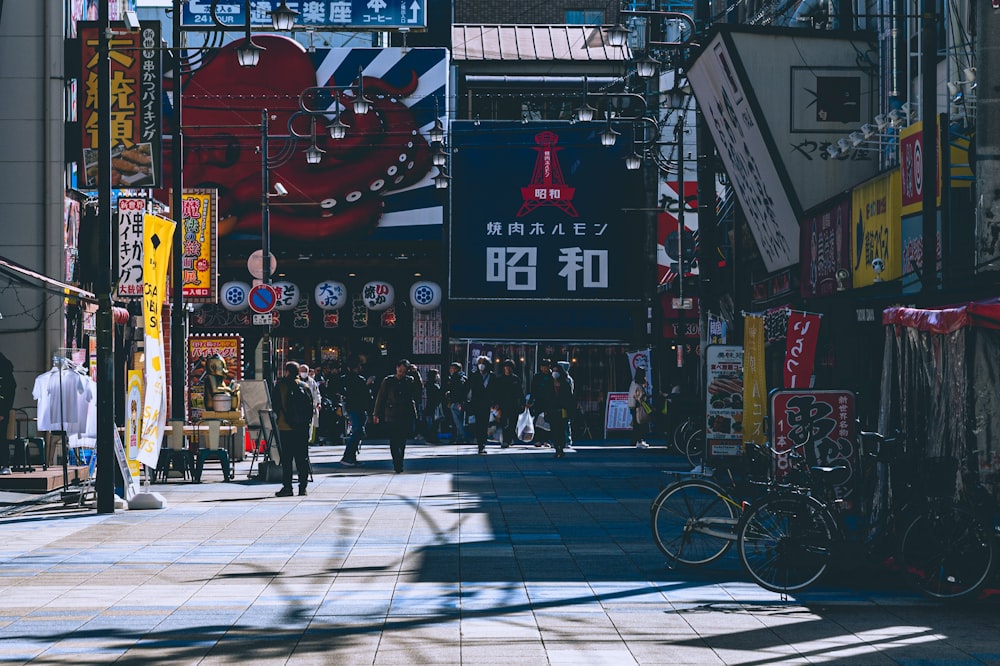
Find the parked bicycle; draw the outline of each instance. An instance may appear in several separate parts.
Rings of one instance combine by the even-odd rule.
[[[704,450],[704,424],[700,416],[688,416],[674,428],[671,443],[680,455],[686,457],[691,465],[698,465],[701,461]]]
[[[898,500],[876,520],[864,520],[861,540],[853,540],[847,536],[843,503],[826,493],[820,498],[810,491],[772,494],[745,511],[738,527],[737,546],[741,562],[752,579],[763,588],[783,594],[801,591],[815,584],[834,563],[857,562],[859,558],[891,552],[900,572],[906,581],[927,596],[938,599],[958,599],[976,594],[988,579],[993,563],[993,539],[980,516],[967,502],[955,502],[947,491],[936,497],[920,496],[927,488],[899,483],[910,489],[907,500]],[[900,446],[901,439],[884,437],[877,433],[860,433],[861,440],[876,440],[879,450],[873,455],[885,464],[899,456],[885,452]],[[811,467],[814,481],[839,470],[835,467]],[[958,470],[944,470],[944,478]]]

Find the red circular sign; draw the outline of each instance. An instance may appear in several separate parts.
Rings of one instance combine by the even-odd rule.
[[[272,311],[276,305],[277,297],[277,293],[272,286],[265,284],[258,284],[251,289],[248,296],[248,302],[249,306],[255,313],[264,314]]]

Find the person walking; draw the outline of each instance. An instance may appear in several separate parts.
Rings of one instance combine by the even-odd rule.
[[[512,359],[506,359],[502,365],[501,374],[496,377],[497,391],[497,399],[500,412],[500,426],[502,434],[501,448],[509,448],[515,437],[518,418],[525,405],[521,377],[514,372],[515,364]]]
[[[531,388],[529,395],[528,403],[535,421],[536,430],[535,447],[551,446],[552,436],[549,415],[553,398],[553,381],[551,373],[552,363],[550,359],[544,358],[539,361],[539,371],[532,377]],[[541,429],[538,424],[544,420],[549,425],[550,430]],[[538,419],[540,415],[544,419]]]
[[[455,434],[454,443],[459,444],[468,443],[469,437],[465,427],[466,403],[468,392],[468,380],[460,362],[452,362],[449,367],[449,375],[445,388],[445,397],[452,419]]]
[[[282,488],[274,494],[278,497],[293,496],[292,477],[292,468],[293,460],[297,470],[299,496],[306,496],[309,474],[308,447],[307,440],[311,419],[303,414],[305,407],[296,407],[298,398],[293,393],[305,391],[311,398],[311,391],[306,383],[299,379],[300,365],[295,362],[288,362],[285,367],[285,374],[276,384],[279,439],[283,482]]]
[[[412,434],[417,414],[417,406],[422,388],[410,372],[411,363],[407,360],[402,359],[396,362],[395,373],[386,377],[380,385],[375,402],[373,417],[373,424],[385,423],[388,431],[390,449],[395,473],[399,474],[403,472],[406,440]]]
[[[555,458],[561,458],[565,456],[567,424],[575,404],[572,385],[562,373],[554,370],[552,374],[553,383],[552,390],[552,398],[548,415],[548,420],[550,424],[555,450]]]
[[[468,379],[469,389],[469,407],[474,420],[473,431],[479,454],[486,454],[486,446],[491,414],[491,410],[498,405],[498,390],[490,359],[485,356],[479,356],[477,360],[477,371]]]
[[[556,366],[553,370],[553,378],[562,380],[569,388],[570,395],[574,396],[574,403],[570,408],[565,423],[565,448],[572,448],[573,439],[572,436],[572,419],[576,411],[575,398],[575,381],[569,372],[571,364],[567,361],[558,361]]]
[[[644,404],[648,404],[648,386],[645,367],[636,368],[634,378],[629,387],[628,405],[632,418],[632,426],[631,443],[637,448],[648,448],[648,443],[644,440],[649,431],[649,414],[645,412]]]
[[[354,357],[349,362],[347,371],[343,375],[343,386],[339,391],[343,397],[344,407],[351,431],[340,464],[349,467],[361,465],[357,458],[359,449],[369,417],[372,406],[372,399],[370,383],[361,373],[361,362],[359,358]]]
[[[423,408],[423,435],[427,443],[439,443],[438,434],[438,421],[443,412],[444,391],[441,384],[439,371],[431,368],[428,372],[425,388],[426,397]]]

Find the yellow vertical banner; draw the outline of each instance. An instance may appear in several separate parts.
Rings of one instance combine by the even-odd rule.
[[[744,440],[758,444],[764,444],[767,438],[764,426],[767,407],[767,392],[765,370],[764,318],[760,316],[749,315],[745,316],[744,334],[744,414],[743,418]]]
[[[145,363],[146,389],[141,420],[141,433],[137,459],[146,466],[155,467],[158,461],[161,439],[166,420],[165,366],[163,344],[161,333],[161,317],[166,289],[166,278],[175,225],[173,221],[158,216],[146,214],[144,220],[143,295],[143,307],[145,338]]]

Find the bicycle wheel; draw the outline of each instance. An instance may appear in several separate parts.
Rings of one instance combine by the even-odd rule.
[[[831,550],[836,530],[833,519],[827,510],[818,500],[805,495],[787,495],[766,499],[745,514],[738,531],[738,549],[741,561],[752,579],[760,586],[773,592],[786,593],[803,590],[817,581],[827,569],[831,559]]]
[[[908,582],[928,598],[954,600],[973,596],[983,588],[991,570],[993,559],[993,542],[990,532],[976,516],[967,508],[949,503],[936,503],[928,506],[905,528],[900,542],[898,559],[901,571]]]
[[[651,510],[652,531],[657,545],[666,556],[679,563],[692,566],[708,564],[723,556],[735,540],[735,531],[738,520],[736,508],[726,500],[726,491],[716,483],[702,480],[688,479],[671,484],[654,500]]]
[[[676,426],[673,432],[673,436],[671,443],[680,455],[685,455],[685,449],[686,441],[690,434],[692,426],[690,419],[686,419]]]
[[[704,429],[694,429],[688,437],[685,446],[685,454],[690,464],[695,466],[701,463],[704,457],[705,445],[705,433]]]

